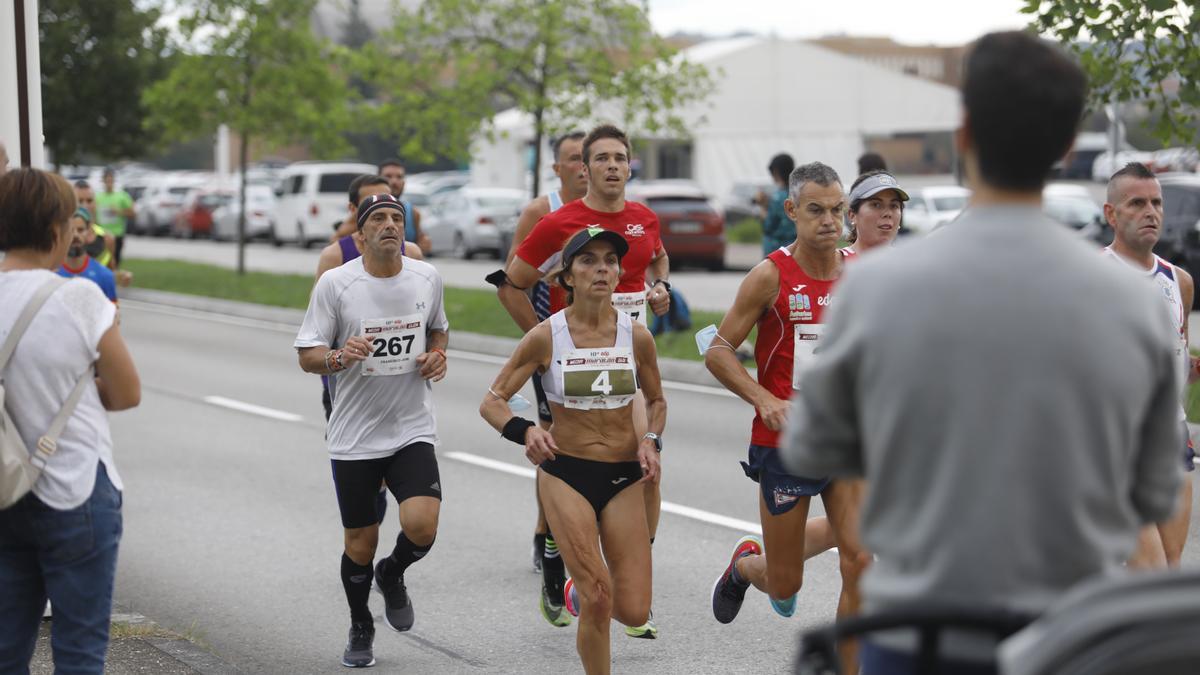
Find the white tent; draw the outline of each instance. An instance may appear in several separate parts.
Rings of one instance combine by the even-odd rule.
[[[701,43],[682,52],[687,59],[707,66],[717,86],[706,102],[690,107],[683,115],[690,133],[690,174],[711,196],[724,197],[736,179],[768,179],[766,167],[774,153],[789,152],[798,163],[820,160],[834,167],[848,184],[854,177],[856,157],[864,151],[865,138],[953,131],[960,119],[959,92],[945,85],[902,74],[803,41],[774,38],[747,37]],[[482,138],[474,145],[471,182],[482,185],[528,188],[533,118],[512,108],[498,114],[493,120],[496,137],[492,142]],[[636,140],[633,154],[641,159],[646,177],[678,177],[661,175],[659,149],[685,139],[650,138],[634,129],[626,129]],[[551,176],[549,152],[543,152],[542,176]],[[556,184],[543,180],[544,191]]]

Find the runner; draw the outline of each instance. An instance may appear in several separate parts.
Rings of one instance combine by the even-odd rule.
[[[613,289],[619,286],[621,262],[632,249],[620,234],[592,225],[572,237],[562,252],[561,285],[568,290],[568,306],[527,333],[488,391],[481,406],[481,415],[505,438],[524,446],[527,459],[540,468],[537,479],[551,529],[559,534],[560,552],[572,574],[565,590],[565,605],[579,617],[577,647],[585,673],[611,672],[609,621],[614,618],[632,628],[648,624],[652,595],[650,537],[644,514],[645,487],[658,482],[666,410],[656,360],[655,344],[647,328],[613,307]],[[540,370],[555,422],[549,431],[513,414],[506,401]],[[644,393],[649,432],[640,436],[634,431],[632,408],[639,383]]]
[[[742,463],[746,475],[760,484],[759,506],[763,537],[747,536],[737,542],[730,563],[714,585],[712,609],[719,623],[731,623],[737,615],[750,584],[767,594],[775,611],[785,617],[793,615],[806,557],[806,521],[811,497],[820,493],[840,557],[843,583],[838,617],[854,614],[858,607],[857,581],[869,560],[858,541],[856,527],[862,491],[859,483],[788,475],[778,457],[779,433],[786,423],[791,395],[817,348],[822,329],[822,313],[830,302],[830,293],[850,253],[836,247],[841,236],[845,198],[839,177],[831,168],[818,162],[797,167],[789,177],[789,196],[785,203],[786,214],[795,223],[796,241],[790,246],[776,250],[749,272],[706,355],[706,366],[721,383],[756,408],[747,463]],[[736,351],[756,324],[758,329],[755,351],[759,382],[755,382],[736,357]],[[842,649],[846,672],[856,672],[852,650]]]
[[[350,200],[347,214],[336,227],[330,243],[322,251],[319,257],[318,279],[323,272],[338,266],[361,255],[361,244],[357,224],[357,206],[360,201],[370,196],[381,194],[389,194],[389,187],[386,179],[378,175],[364,174],[352,180],[348,191]],[[421,248],[411,240],[406,239],[402,247],[402,255],[417,260],[423,260],[424,256]]]
[[[900,230],[905,202],[909,200],[909,196],[899,185],[892,175],[882,170],[873,170],[859,176],[851,186],[849,201],[849,220],[851,227],[850,242],[853,247],[851,251],[861,253],[874,248],[890,246],[895,240]]]
[[[507,255],[506,265],[511,263],[518,247],[528,236],[537,222],[547,214],[557,210],[563,205],[582,198],[587,193],[587,174],[583,171],[582,146],[585,135],[581,130],[558,137],[552,145],[555,161],[552,167],[561,184],[560,189],[532,200],[521,212],[514,234],[512,245]],[[537,499],[537,516],[532,554],[534,572],[543,573],[543,558],[550,558],[554,567],[560,555],[552,536],[547,550],[547,526],[541,501]],[[550,314],[550,287],[544,280],[535,281],[527,294],[532,304],[537,321],[545,320]],[[533,380],[539,422],[544,429],[548,429],[551,422],[550,409],[538,377]],[[500,270],[485,278],[499,288],[503,288],[504,271]],[[552,256],[539,271],[547,274],[557,263],[557,256]],[[559,574],[552,574],[552,578],[561,578],[559,584],[566,580],[560,569]],[[559,607],[557,611],[559,616],[569,620]],[[521,326],[526,333],[531,327]],[[562,593],[554,593],[551,597],[559,597]],[[543,601],[543,611],[547,611]]]
[[[1189,355],[1188,314],[1193,304],[1194,280],[1185,270],[1166,261],[1152,252],[1161,235],[1163,220],[1163,199],[1161,187],[1153,172],[1142,163],[1129,163],[1113,175],[1108,184],[1104,215],[1114,232],[1114,242],[1104,250],[1109,256],[1150,279],[1161,289],[1165,307],[1179,336],[1176,355],[1189,383],[1197,379],[1197,359]],[[1181,486],[1179,507],[1175,516],[1165,521],[1143,527],[1139,536],[1138,547],[1130,562],[1131,566],[1150,569],[1179,566],[1190,523],[1193,485],[1187,476]],[[1184,428],[1184,467],[1187,472],[1194,471],[1195,454],[1187,427],[1186,413],[1181,404],[1179,418]]]
[[[97,284],[108,299],[114,303],[118,302],[115,278],[112,272],[88,254],[87,246],[98,238],[92,229],[90,213],[83,207],[78,207],[71,219],[71,230],[72,240],[67,252],[67,257],[57,270],[59,275],[67,278],[81,276],[90,280]]]
[[[122,256],[127,220],[136,216],[133,201],[129,194],[123,190],[116,190],[114,186],[115,176],[113,169],[107,167],[103,172],[103,182],[104,190],[95,196],[96,210],[96,223],[114,237],[114,254],[113,269],[119,269]]]
[[[115,248],[115,238],[103,228],[92,220],[91,226],[96,234],[95,238],[88,243],[88,254],[109,269],[113,270],[115,263],[113,252]],[[96,214],[96,205],[94,192],[87,181],[81,179],[74,182],[74,189],[79,207],[85,208],[91,214]]]
[[[526,291],[544,275],[539,269],[549,264],[569,238],[585,226],[596,225],[622,235],[630,246],[612,303],[645,326],[647,307],[657,315],[667,314],[670,305],[669,260],[660,240],[660,228],[657,216],[642,204],[625,201],[625,186],[630,174],[630,145],[624,133],[613,125],[601,125],[592,130],[582,142],[582,156],[588,187],[585,197],[569,203],[542,218],[516,249],[503,277],[496,279],[500,300],[520,328],[527,332],[539,321]],[[558,584],[566,582],[559,563],[552,563],[550,570],[543,573],[545,585],[541,593],[544,616],[554,625],[566,625],[569,621],[555,604]],[[661,499],[659,485],[653,482],[645,490],[647,519],[652,543],[656,533]],[[626,629],[629,636],[654,639],[657,635],[657,628],[651,620],[645,627]],[[565,308],[565,295],[562,288],[551,288],[550,312]],[[636,399],[634,407],[635,430],[645,433],[647,421],[641,414],[643,402]],[[547,551],[556,541],[548,534]],[[558,559],[543,558],[543,568],[550,561]],[[652,279],[647,293],[647,275]]]
[[[437,438],[430,382],[440,381],[446,373],[445,347],[448,342],[448,324],[443,311],[442,279],[431,265],[402,257],[403,210],[398,200],[388,195],[369,197],[359,204],[357,216],[364,255],[323,275],[319,278],[295,344],[303,371],[334,376],[333,407],[327,430],[327,442],[345,537],[345,549],[341,563],[341,576],[351,615],[350,637],[341,662],[348,667],[372,666],[374,626],[368,603],[372,577],[385,600],[384,620],[393,630],[406,631],[414,624],[414,610],[405,585],[404,570],[429,552],[436,536],[442,491],[434,448]],[[397,499],[402,530],[390,555],[371,568],[378,542],[376,495],[383,480]]]

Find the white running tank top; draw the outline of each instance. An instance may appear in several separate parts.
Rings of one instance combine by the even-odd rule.
[[[548,400],[560,404],[564,404],[564,395],[563,358],[568,354],[577,350],[569,331],[564,309],[557,312],[549,318],[552,337],[552,354],[549,368],[541,376],[544,391]],[[627,313],[617,310],[617,330],[613,348],[627,350],[632,354],[633,343],[631,318]],[[634,370],[634,380],[636,383],[636,370]]]
[[[561,252],[557,251],[547,258],[538,269],[543,276],[555,269],[561,259]],[[553,212],[562,207],[564,203],[560,191],[555,190],[548,194],[549,212]]]
[[[1155,254],[1152,269],[1144,269],[1119,255],[1110,246],[1104,249],[1105,253],[1129,267],[1133,271],[1149,278],[1162,293],[1163,305],[1177,332],[1178,342],[1176,349],[1176,357],[1179,363],[1180,372],[1184,373],[1184,383],[1190,364],[1190,357],[1185,332],[1189,308],[1184,307],[1178,272],[1174,266]]]

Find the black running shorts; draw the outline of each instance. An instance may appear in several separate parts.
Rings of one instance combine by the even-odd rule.
[[[331,460],[333,478],[343,526],[348,530],[377,524],[379,519],[376,502],[381,483],[385,483],[400,505],[408,498],[427,496],[441,500],[442,496],[438,466],[433,445],[423,442],[418,442],[397,450],[392,456],[374,459],[354,460]]]

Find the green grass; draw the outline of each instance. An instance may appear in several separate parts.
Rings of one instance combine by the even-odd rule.
[[[726,235],[727,241],[734,243],[762,243],[762,222],[754,218],[744,218],[726,228]]]
[[[141,288],[305,310],[313,283],[312,275],[282,274],[250,272],[240,276],[230,269],[202,264],[172,260],[127,259],[122,267],[134,274],[134,286]],[[522,333],[499,303],[494,292],[484,290],[452,288],[444,289],[445,310],[452,329],[518,339]],[[656,338],[660,356],[697,361],[701,359],[695,344],[694,331],[710,323],[719,324],[723,314],[718,312],[692,311],[693,329],[682,332],[669,332]],[[747,344],[752,344],[753,332]]]

